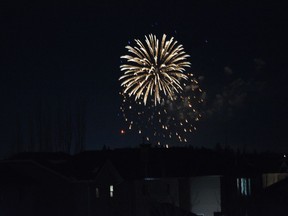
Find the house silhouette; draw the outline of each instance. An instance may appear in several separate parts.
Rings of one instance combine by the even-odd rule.
[[[178,148],[153,148],[149,146],[141,146],[140,148],[93,151],[83,152],[73,156],[62,153],[22,153],[0,162],[0,170],[2,174],[0,180],[0,214],[5,215],[60,215],[89,215],[157,216],[166,216],[203,215],[207,216],[236,215],[245,215],[262,211],[259,203],[265,202],[258,194],[269,194],[267,188],[272,188],[286,180],[282,178],[275,181],[275,175],[282,176],[286,173],[279,173],[279,155],[239,155],[229,152],[219,152],[206,149]],[[265,185],[264,177],[269,183],[273,176],[273,185]]]

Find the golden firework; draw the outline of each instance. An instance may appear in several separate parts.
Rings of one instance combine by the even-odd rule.
[[[135,100],[142,99],[145,106],[150,95],[154,101],[155,105],[160,104],[162,95],[168,96],[170,100],[173,100],[173,95],[183,90],[181,83],[181,78],[186,80],[189,78],[183,73],[186,67],[190,67],[190,62],[187,61],[188,56],[185,52],[183,46],[175,41],[173,37],[169,40],[166,40],[166,36],[164,33],[160,44],[156,36],[150,33],[149,37],[145,36],[145,40],[146,44],[143,44],[139,39],[135,39],[137,46],[126,46],[130,55],[121,56],[122,59],[126,59],[127,63],[120,66],[121,70],[125,73],[118,79],[123,81],[120,85],[124,87],[124,94],[128,93],[130,97],[135,95]]]

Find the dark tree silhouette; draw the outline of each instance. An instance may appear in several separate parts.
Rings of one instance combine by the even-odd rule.
[[[77,115],[76,126],[77,134],[76,149],[75,147],[76,153],[81,152],[85,150],[85,144],[86,126],[86,102],[84,99],[80,99],[80,101],[77,107],[77,112],[76,117]]]

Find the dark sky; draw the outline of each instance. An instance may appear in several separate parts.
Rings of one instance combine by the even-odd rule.
[[[56,116],[57,110],[76,110],[85,103],[87,124],[86,143],[87,149],[98,149],[105,145],[112,148],[119,147],[138,146],[142,138],[131,131],[122,136],[119,131],[126,126],[119,113],[120,99],[118,93],[120,89],[120,56],[126,54],[125,46],[135,38],[142,39],[151,32],[160,36],[165,33],[169,36],[174,36],[184,47],[186,52],[191,56],[190,60],[192,64],[191,71],[195,76],[201,79],[200,83],[207,96],[203,109],[204,117],[199,123],[197,132],[193,134],[190,145],[200,147],[214,147],[217,142],[235,147],[260,150],[288,151],[288,140],[286,128],[288,103],[287,92],[287,49],[283,46],[287,45],[287,36],[284,32],[287,20],[287,15],[284,5],[279,1],[264,2],[260,1],[179,1],[173,0],[157,2],[149,1],[128,1],[78,1],[82,3],[43,1],[1,1],[0,14],[0,87],[1,114],[0,132],[1,155],[7,154],[14,144],[17,137],[17,125],[21,125],[22,137],[29,136],[29,120],[38,118],[40,103],[48,119]]]

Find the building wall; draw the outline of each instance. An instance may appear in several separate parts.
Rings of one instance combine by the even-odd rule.
[[[265,188],[282,180],[288,177],[288,173],[266,173],[262,175],[262,184],[263,188]]]
[[[135,209],[136,215],[150,215],[153,208],[157,207],[160,203],[168,203],[174,206],[179,206],[178,183],[177,178],[147,178],[145,179],[134,181],[135,201],[134,199],[135,205]]]
[[[204,176],[200,177],[195,177],[189,178],[189,187],[185,189],[189,191],[189,207],[190,212],[192,212],[198,215],[209,216],[214,216],[214,212],[221,212],[221,195],[220,176]]]

